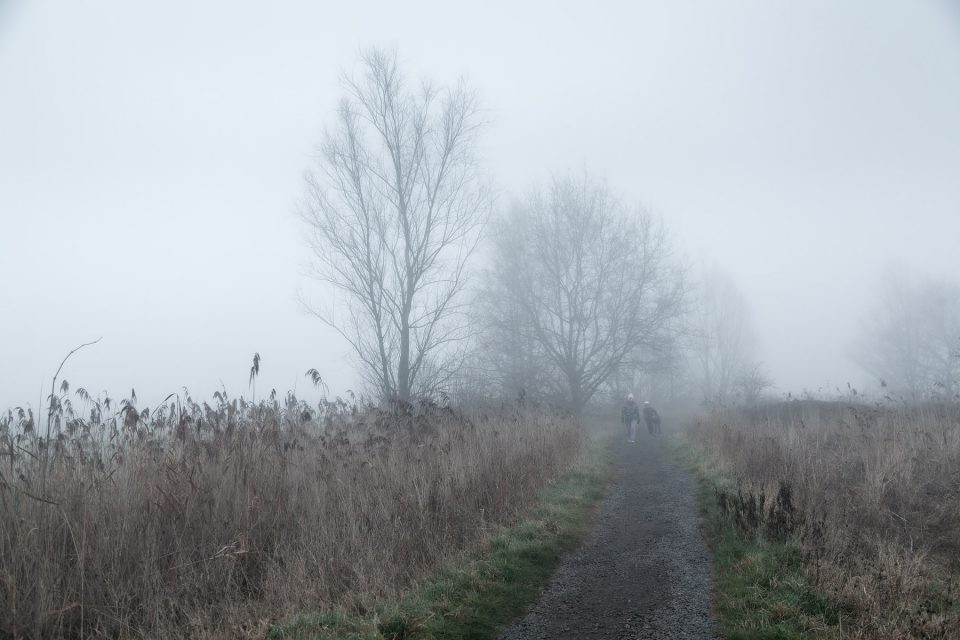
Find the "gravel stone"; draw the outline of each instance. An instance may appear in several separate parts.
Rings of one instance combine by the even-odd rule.
[[[566,556],[542,597],[522,619],[504,630],[501,640],[523,640],[564,638],[708,640],[716,637],[709,598],[711,579],[710,558],[699,529],[695,484],[687,472],[674,461],[661,438],[644,434],[633,444],[618,441],[615,446],[616,481],[597,514],[596,526],[582,547]]]

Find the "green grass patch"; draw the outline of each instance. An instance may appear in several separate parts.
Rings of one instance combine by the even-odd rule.
[[[434,638],[457,640],[483,640],[496,638],[502,627],[520,616],[537,599],[555,571],[563,554],[574,549],[590,528],[592,513],[606,491],[612,469],[607,441],[596,443],[575,467],[546,489],[529,515],[517,524],[494,535],[479,550],[414,587],[400,601],[380,603],[367,613],[343,611],[301,615],[275,626],[269,636],[274,639],[319,640],[408,640]]]
[[[676,455],[690,467],[698,481],[699,504],[702,530],[713,557],[713,601],[720,637],[729,640],[792,640],[839,637],[843,620],[848,619],[848,612],[818,591],[808,576],[800,550],[788,542],[768,540],[759,535],[746,537],[739,534],[733,522],[721,512],[717,498],[717,490],[730,490],[736,484],[718,469],[714,462],[699,455],[686,445],[678,443],[675,448]]]

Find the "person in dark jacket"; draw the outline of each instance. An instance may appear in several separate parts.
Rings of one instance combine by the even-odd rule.
[[[659,434],[661,430],[660,427],[660,416],[650,403],[650,401],[645,401],[644,403],[643,414],[644,420],[648,428],[648,432],[651,434]]]
[[[636,441],[636,431],[640,418],[640,411],[639,407],[635,401],[633,394],[629,394],[622,409],[622,414],[621,418],[627,432],[628,442],[633,443]]]

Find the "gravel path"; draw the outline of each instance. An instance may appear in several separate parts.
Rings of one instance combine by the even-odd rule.
[[[601,506],[595,529],[581,548],[564,559],[547,590],[522,620],[504,630],[501,640],[521,640],[567,638],[624,639],[714,639],[709,597],[710,581],[710,558],[699,531],[695,487],[689,475],[674,462],[661,439],[644,434],[636,444],[616,443],[616,483]]]

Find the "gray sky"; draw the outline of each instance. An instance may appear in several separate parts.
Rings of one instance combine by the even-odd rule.
[[[338,392],[354,383],[345,348],[330,331],[299,310],[295,292],[311,285],[300,273],[307,257],[294,207],[303,192],[302,174],[341,93],[337,74],[354,63],[362,45],[397,45],[410,73],[449,82],[464,73],[481,94],[494,122],[483,144],[488,169],[506,201],[556,172],[586,168],[607,178],[613,189],[664,217],[691,263],[714,263],[734,277],[751,304],[766,365],[782,391],[858,382],[861,375],[846,355],[874,284],[889,263],[940,277],[960,278],[960,15],[957,2],[916,0],[701,2],[385,2],[36,2],[0,0],[0,349],[0,407],[40,400],[41,389],[70,347],[102,335],[102,343],[77,355],[64,371],[72,385],[156,399],[184,385],[205,398],[223,382],[232,394],[244,393],[253,351],[263,355],[260,389],[305,389],[304,370],[315,366]]]

